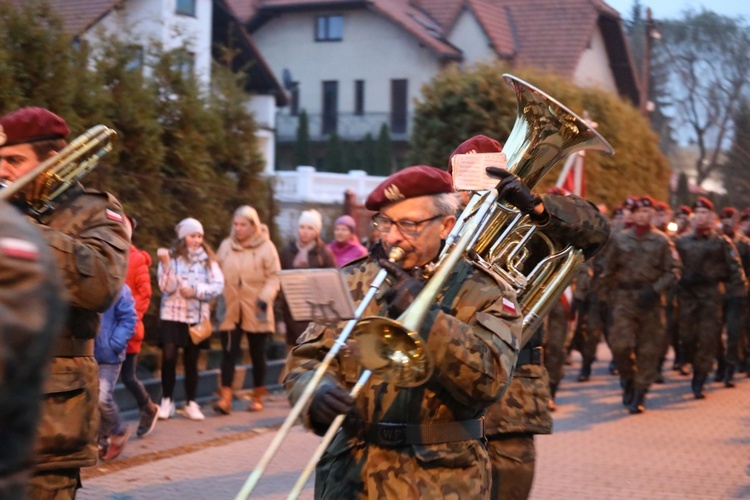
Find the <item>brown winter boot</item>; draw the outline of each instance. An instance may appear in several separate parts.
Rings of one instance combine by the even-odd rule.
[[[261,411],[263,408],[263,396],[268,393],[265,387],[257,387],[253,389],[251,397],[251,401],[247,410],[253,412]]]
[[[232,387],[223,387],[223,386],[219,388],[219,400],[214,403],[213,408],[215,412],[219,414],[228,415],[231,413],[232,399]]]

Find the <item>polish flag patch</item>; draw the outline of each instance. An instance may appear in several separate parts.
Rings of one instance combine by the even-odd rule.
[[[6,257],[30,261],[37,261],[39,258],[39,249],[36,244],[29,241],[15,238],[0,238],[0,253]]]
[[[123,221],[123,216],[114,211],[110,209],[106,209],[106,215],[107,219],[122,223]]]
[[[515,304],[510,300],[506,298],[502,298],[502,305],[503,311],[512,314],[516,314],[517,310]]]

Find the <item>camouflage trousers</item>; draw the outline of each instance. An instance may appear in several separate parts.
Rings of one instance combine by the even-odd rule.
[[[572,347],[580,352],[584,362],[593,362],[596,356],[597,347],[601,339],[607,317],[606,311],[607,305],[597,299],[594,293],[589,295],[583,305],[582,310],[578,312],[578,316],[572,342]]]
[[[613,294],[612,308],[613,320],[609,338],[610,347],[621,377],[628,380],[633,380],[635,390],[647,390],[657,377],[659,364],[663,353],[666,332],[664,306],[656,305],[646,309],[642,309],[635,306],[639,291],[618,290]]]
[[[536,456],[534,442],[534,434],[516,434],[502,435],[492,438],[487,444],[492,466],[492,477],[491,498],[501,500],[526,500],[529,496],[533,481]]]
[[[564,364],[568,346],[570,341],[570,334],[569,323],[567,317],[567,312],[559,300],[556,305],[551,310],[547,318],[544,347],[544,364],[549,373],[550,383],[557,386],[564,376]]]
[[[717,351],[717,343],[720,338],[722,327],[722,312],[723,298],[717,294],[699,297],[683,292],[678,295],[679,325],[679,331],[684,362],[692,364],[694,373],[707,374],[712,370]]]

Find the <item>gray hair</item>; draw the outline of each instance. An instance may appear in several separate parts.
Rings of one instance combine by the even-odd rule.
[[[455,215],[459,206],[459,199],[457,193],[442,193],[431,196],[438,215],[444,216]]]

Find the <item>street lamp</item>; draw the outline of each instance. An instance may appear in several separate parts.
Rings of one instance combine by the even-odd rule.
[[[642,92],[640,102],[640,109],[643,116],[648,117],[649,113],[655,109],[654,103],[649,100],[650,74],[650,60],[653,41],[661,39],[661,35],[657,28],[656,22],[653,20],[651,8],[646,8],[645,38],[645,42],[643,55],[641,72]]]

